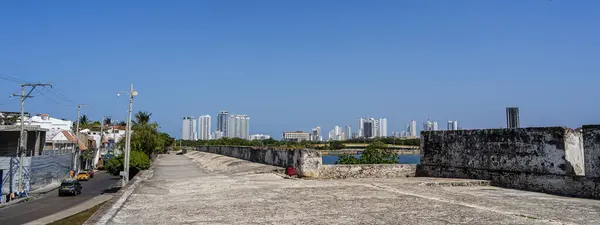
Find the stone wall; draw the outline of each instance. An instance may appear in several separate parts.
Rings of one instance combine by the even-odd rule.
[[[416,172],[417,165],[411,164],[355,164],[351,165],[323,165],[320,169],[318,178],[323,179],[335,179],[358,178],[397,178],[414,177]]]
[[[322,160],[321,153],[317,151],[308,149],[288,150],[284,150],[265,148],[246,147],[226,146],[200,146],[196,148],[199,151],[219,154],[250,161],[260,163],[282,167],[292,167],[296,168],[298,175],[306,177],[319,177],[319,169],[322,165]]]
[[[600,166],[597,161],[600,151],[597,144],[600,134],[598,127],[590,126],[584,126],[583,133],[568,128],[558,127],[505,129],[445,131],[421,132],[421,163],[417,169],[417,176],[424,176],[481,179],[490,180],[493,185],[519,189],[590,198],[600,198],[600,185],[593,179]]]

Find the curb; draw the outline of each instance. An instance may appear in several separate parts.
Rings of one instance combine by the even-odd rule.
[[[110,200],[106,201],[104,205],[93,214],[84,224],[87,225],[98,224],[103,225],[108,223],[116,214],[128,198],[142,181],[147,179],[153,176],[153,165],[147,170],[141,171],[127,184],[114,194]]]

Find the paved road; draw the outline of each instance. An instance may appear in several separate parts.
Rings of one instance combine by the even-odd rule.
[[[41,196],[33,201],[18,204],[5,208],[0,209],[0,224],[22,224],[51,215],[74,206],[110,190],[106,189],[119,180],[119,177],[114,176],[102,171],[93,176],[95,177],[88,181],[81,181],[83,187],[81,195],[75,196],[58,197],[58,191],[56,190],[52,191]]]

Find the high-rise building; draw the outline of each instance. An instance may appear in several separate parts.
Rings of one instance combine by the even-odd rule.
[[[433,131],[434,129],[434,123],[432,121],[428,120],[427,121],[423,123],[423,130],[426,131]]]
[[[184,140],[197,140],[197,122],[195,118],[193,117],[183,117],[182,128],[182,132],[181,139]]]
[[[438,129],[438,123],[435,121],[433,121],[432,125],[433,123],[433,131],[437,131]]]
[[[231,114],[233,115],[229,115],[228,119],[226,132],[225,136],[232,138],[236,138],[249,139],[249,127],[250,119],[247,115]]]
[[[349,140],[353,139],[353,137],[352,130],[350,125],[349,125],[345,127],[345,132],[344,130],[345,138],[343,139],[347,140]]]
[[[228,135],[228,125],[229,115],[227,111],[222,111],[218,114],[217,119],[217,126],[216,131],[220,131],[224,133],[222,134],[227,137]]]
[[[357,130],[358,134],[358,137],[365,137],[364,132],[364,122],[365,122],[363,118],[359,118],[359,122],[358,131]]]
[[[458,121],[448,121],[447,126],[447,130],[458,130]]]
[[[316,142],[318,141],[322,141],[321,130],[321,129],[318,125],[316,128],[312,129],[311,140]]]
[[[210,140],[210,139],[211,133],[210,135],[211,129],[211,116],[209,115],[203,115],[199,117],[198,118],[198,139],[201,140]]]
[[[374,126],[374,121],[370,120],[364,120],[360,119],[363,121],[363,132],[362,130],[363,136],[361,137],[367,138],[371,138],[375,137]]]
[[[303,141],[307,141],[311,140],[311,134],[307,132],[300,131],[297,131],[293,132],[283,132],[283,139],[289,141],[294,141],[298,142]]]
[[[385,118],[380,118],[379,121],[379,128],[378,137],[387,137],[387,119]]]
[[[415,120],[411,120],[410,124],[409,125],[409,130],[410,136],[415,137],[417,137],[417,127],[416,122]]]
[[[338,126],[335,126],[329,133],[329,139],[327,140],[333,140],[340,141],[344,140],[344,134],[342,128]]]
[[[506,109],[507,127],[508,128],[519,128],[520,126],[519,112],[519,108],[517,107],[507,107]]]

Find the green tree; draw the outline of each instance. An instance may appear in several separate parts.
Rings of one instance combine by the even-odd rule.
[[[138,124],[142,125],[149,124],[150,118],[152,114],[146,111],[138,111],[135,115],[135,123]]]
[[[377,141],[369,144],[357,160],[351,159],[355,157],[351,155],[349,156],[343,156],[338,159],[337,164],[397,164],[397,153],[393,150],[388,148],[388,147],[384,142]]]
[[[329,144],[329,148],[332,150],[337,150],[344,149],[346,146],[342,143],[344,142],[338,141],[330,141]]]
[[[150,160],[145,153],[137,151],[132,151],[130,154],[130,166],[129,177],[131,178],[136,175],[139,171],[148,169],[150,166]],[[104,166],[106,171],[113,175],[118,176],[120,172],[124,170],[124,166],[123,165],[124,161],[123,156],[116,156],[118,157],[113,157],[108,160]]]
[[[80,128],[86,128],[90,122],[90,121],[86,115],[85,114],[83,115],[79,118],[79,124]]]

